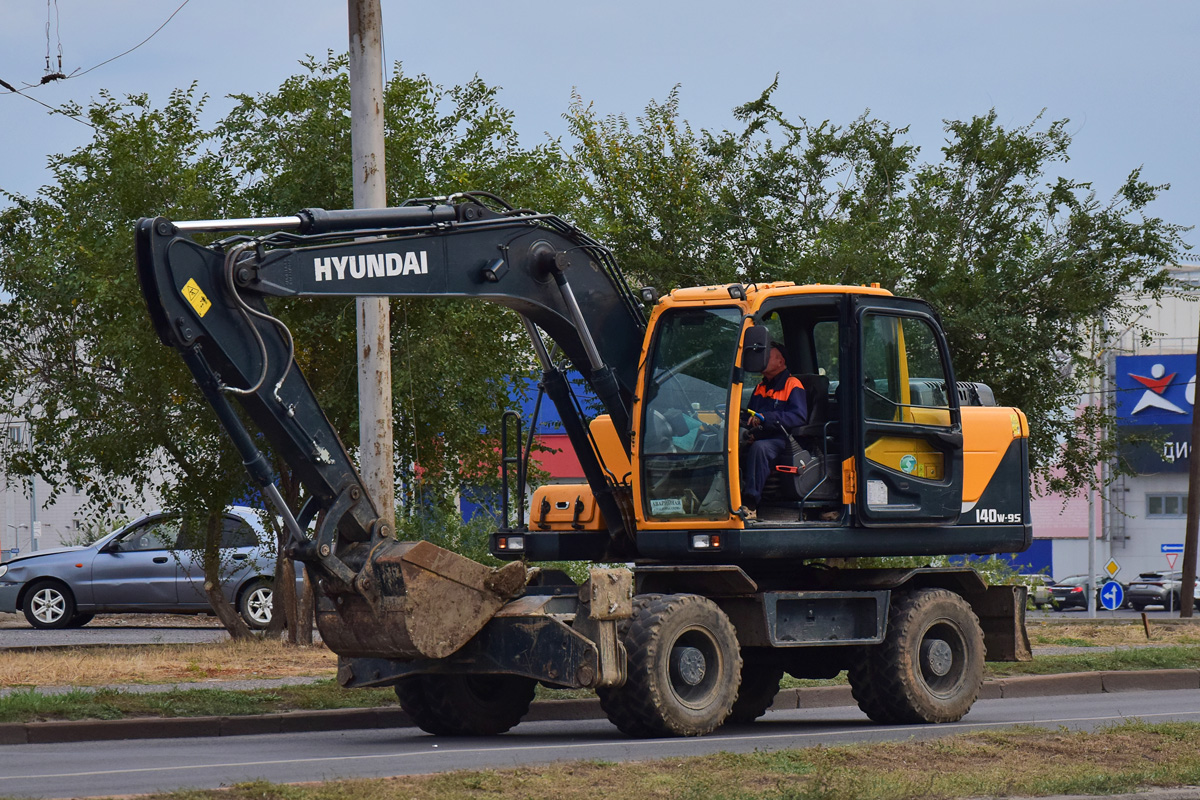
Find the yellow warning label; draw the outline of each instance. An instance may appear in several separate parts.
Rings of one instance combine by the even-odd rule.
[[[198,285],[194,279],[189,279],[182,289],[182,293],[198,314],[202,318],[211,307],[212,303]]]

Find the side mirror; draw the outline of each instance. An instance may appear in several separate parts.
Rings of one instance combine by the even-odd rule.
[[[742,348],[741,365],[744,372],[762,373],[768,365],[772,337],[768,327],[761,325],[754,325],[746,331]]]

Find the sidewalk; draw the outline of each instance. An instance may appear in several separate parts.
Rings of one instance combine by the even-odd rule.
[[[0,745],[130,739],[200,737],[406,727],[413,723],[399,707],[371,709],[350,709],[241,716],[68,721],[0,724]],[[985,681],[979,698],[988,700],[1155,690],[1200,689],[1200,669],[1113,671],[1013,677]],[[855,704],[847,685],[782,690],[776,697],[772,710],[850,706]],[[599,719],[605,718],[596,699],[534,701],[525,721]],[[269,680],[180,684],[178,688],[268,688],[320,679]],[[123,687],[131,691],[163,691],[171,687],[143,686]]]

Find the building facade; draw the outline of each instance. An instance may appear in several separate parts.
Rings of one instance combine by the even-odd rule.
[[[1110,403],[1116,412],[1120,471],[1107,464],[1101,467],[1102,476],[1130,471],[1111,480],[1102,492],[1092,494],[1090,521],[1088,496],[1065,498],[1054,495],[1033,498],[1034,547],[1026,554],[1013,557],[1014,562],[1060,579],[1068,575],[1088,573],[1089,526],[1096,531],[1095,567],[1099,573],[1111,558],[1120,568],[1116,579],[1126,582],[1143,572],[1179,569],[1186,522],[1191,421],[1195,399],[1197,332],[1200,321],[1200,291],[1186,289],[1148,308],[1104,356],[1107,375],[1095,401]],[[1174,271],[1184,287],[1200,287],[1200,268],[1182,268]],[[1142,333],[1149,334],[1151,342],[1145,343]]]

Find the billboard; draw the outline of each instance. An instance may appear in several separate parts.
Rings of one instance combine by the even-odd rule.
[[[1115,368],[1116,408],[1119,425],[1190,425],[1192,408],[1195,400],[1196,358],[1194,354],[1177,355],[1155,355],[1117,356]]]
[[[1189,466],[1192,410],[1195,402],[1196,358],[1195,354],[1159,355],[1117,356],[1115,367],[1116,408],[1120,457],[1138,474],[1187,473]]]

